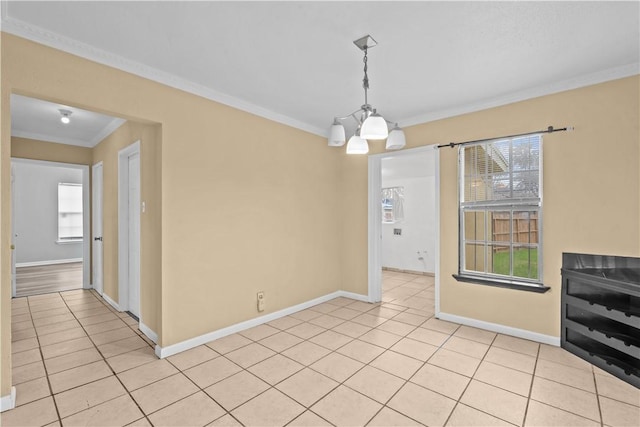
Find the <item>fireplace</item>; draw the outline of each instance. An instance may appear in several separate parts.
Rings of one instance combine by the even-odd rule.
[[[568,253],[564,253],[562,269],[561,320],[561,347],[635,386],[640,388],[640,258]]]

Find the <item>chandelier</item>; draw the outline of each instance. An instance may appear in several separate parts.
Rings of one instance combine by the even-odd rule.
[[[355,45],[364,52],[364,76],[363,80],[364,96],[364,103],[359,109],[348,115],[341,117],[335,117],[329,133],[328,146],[339,147],[346,143],[345,128],[340,122],[351,117],[356,121],[357,128],[353,136],[349,138],[346,150],[347,154],[367,154],[369,149],[367,140],[386,140],[386,150],[393,150],[403,148],[406,143],[404,133],[397,123],[390,122],[381,116],[368,102],[367,93],[369,86],[367,59],[368,49],[378,44],[369,34],[354,41]],[[394,126],[389,130],[388,125]]]

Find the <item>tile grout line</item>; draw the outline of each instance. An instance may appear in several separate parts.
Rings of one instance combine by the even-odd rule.
[[[111,366],[107,361],[104,355],[95,343],[85,328],[85,326],[75,314],[71,308],[68,305],[66,300],[62,298],[65,304],[73,316],[78,322],[89,340],[102,359],[105,364],[133,402],[143,415],[144,418],[151,424],[146,414],[139,405],[137,401],[133,397],[127,388],[122,382]],[[88,384],[103,380],[105,378],[101,378],[94,381],[74,387],[65,391],[66,391],[81,387]],[[100,299],[104,299],[102,297],[98,297],[89,290],[89,294],[98,301],[102,303],[106,306]],[[120,395],[92,407],[93,408],[116,399],[124,395]],[[84,410],[70,415],[68,416],[72,416],[84,411]],[[62,419],[59,420],[62,426]],[[101,324],[105,322],[97,322]],[[57,411],[57,403],[55,403]],[[80,366],[86,366],[85,364]],[[87,408],[87,410],[92,408]],[[123,321],[123,323],[127,323]]]
[[[405,382],[385,401],[387,402],[382,403],[382,407],[377,411],[373,414],[373,416],[369,419],[365,425],[369,424],[375,417],[379,415],[381,411],[385,408],[387,408],[394,411],[399,413],[399,412],[388,406],[388,404],[399,392],[402,389],[409,383],[411,378],[413,378],[418,371],[424,367],[431,356],[427,359],[427,361],[421,361],[417,359],[413,359],[422,362],[422,365],[407,379],[406,379],[399,377],[392,373],[382,370],[381,371],[400,379]],[[402,339],[411,339],[407,336],[414,331],[419,328],[430,319],[435,317],[433,314],[432,316],[427,318],[424,322],[419,325],[410,325],[416,327],[410,332],[406,335],[401,338]],[[370,366],[370,363],[374,360],[376,360],[379,356],[383,354],[387,351],[393,351],[390,346],[389,348],[385,348],[383,353],[376,357],[371,361],[365,365],[366,366]],[[376,402],[378,402],[376,400],[371,398],[371,397],[365,395],[357,390],[352,389],[352,388],[345,384],[345,387],[347,387],[352,390],[359,393],[368,398]],[[423,424],[418,421],[412,418],[407,414],[400,414],[419,423],[419,424]],[[345,380],[345,382],[350,378],[354,376],[355,372],[352,376]],[[364,367],[364,365],[361,369],[356,372],[356,373],[365,368]],[[373,329],[371,330],[378,329],[376,328],[381,325],[379,325]],[[379,369],[372,366],[370,367],[377,369]],[[401,340],[398,340],[394,345],[398,342]],[[420,385],[413,383],[412,383],[418,386]],[[393,318],[389,319],[387,320],[392,320]],[[444,341],[446,342],[449,339],[447,338],[448,339]],[[349,356],[344,355],[348,358]],[[402,312],[406,312],[406,310]],[[406,357],[410,357],[412,356],[408,356]],[[400,354],[402,353],[397,353]]]
[[[497,338],[498,334],[496,334],[492,339],[489,345],[482,358],[475,369],[470,378],[467,384],[456,401],[451,411],[442,425],[446,425],[449,421],[453,413],[458,406],[462,402],[460,402],[473,380],[475,375],[482,363],[485,359],[491,347]],[[449,337],[453,337],[455,333],[460,329],[460,325]],[[494,414],[488,414],[496,418],[501,419]],[[482,412],[487,413],[477,408],[472,408]],[[441,345],[444,345],[448,340],[447,340]],[[430,360],[433,355],[428,359]],[[429,362],[427,361],[425,365]]]
[[[355,392],[377,403],[381,403],[372,398],[365,395],[357,390],[352,389],[352,388],[345,384],[345,382],[355,375],[367,366],[370,366],[369,363],[363,364],[363,366],[355,371],[341,382],[337,382],[335,379],[328,377],[322,373],[317,371],[309,365],[303,365],[302,364],[303,368],[282,379],[275,384],[266,383],[269,385],[269,388],[260,393],[248,400],[239,405],[231,410],[232,411],[242,406],[261,395],[265,393],[269,390],[274,389],[279,392],[285,394],[286,396],[302,406],[306,410],[303,413],[307,411],[311,412],[322,419],[324,419],[323,417],[313,411],[311,407],[324,398],[329,394],[342,385]],[[338,385],[334,387],[326,393],[317,399],[310,405],[308,406],[297,400],[293,397],[279,390],[276,386],[281,383],[295,375],[306,368],[307,368],[333,381],[338,383]],[[263,360],[246,367],[240,367],[249,374],[255,376],[259,379],[264,382],[262,378],[258,377],[247,369],[273,357],[278,354],[284,357],[297,363],[301,363],[281,353],[291,348],[303,343],[304,342],[308,342],[319,346],[325,349],[329,350],[329,353],[325,355],[313,362],[314,363],[326,357],[332,353],[336,353],[338,349],[343,347],[356,340],[363,335],[362,333],[359,337],[353,338],[355,337],[348,337],[352,339],[350,341],[335,349],[336,350],[326,348],[326,347],[314,343],[310,340],[315,337],[330,330],[332,331],[332,328],[327,328],[320,326],[325,331],[320,332],[305,339],[299,343],[293,345],[279,352],[275,352],[275,354]],[[227,354],[245,347],[253,343],[255,343],[265,347],[264,345],[259,342],[260,341],[278,333],[282,332],[286,332],[287,330],[299,325],[298,324],[290,328],[281,330],[278,328],[276,328],[279,331],[272,334],[264,337],[259,340],[255,340],[248,337],[239,333],[241,335],[245,338],[250,340],[252,342],[245,345],[220,355],[232,363],[237,364],[232,360],[226,357]],[[307,323],[311,325],[319,326],[309,322],[315,318],[311,318],[307,321],[303,321],[299,324],[301,324]],[[309,309],[317,313],[321,313],[321,315],[330,315],[330,312],[324,313],[313,310],[311,306]],[[368,310],[360,313],[363,314],[367,313],[372,310],[373,310],[377,307],[379,307],[382,305],[378,305]],[[226,379],[238,374],[239,372],[220,380],[213,384],[216,384]],[[345,308],[351,304],[346,304],[348,305],[336,306],[337,308],[333,311],[337,310],[341,308]],[[343,323],[350,321],[350,320],[340,319],[344,321],[343,322],[333,327],[336,327]],[[289,422],[290,423],[302,415],[302,413]],[[367,333],[377,328],[378,324],[376,327],[370,329]],[[351,358],[352,360],[356,360],[359,364],[363,362]],[[383,348],[383,353],[389,349]],[[350,358],[349,356],[338,353],[343,356]],[[387,405],[383,404],[381,409]],[[368,344],[374,345],[376,344],[369,343]],[[274,351],[270,347],[269,350]],[[405,383],[406,383],[406,380],[402,379]],[[391,319],[385,319],[386,321]],[[431,318],[430,316],[427,320]],[[300,318],[296,320],[301,320]],[[210,397],[215,401],[210,395]],[[387,374],[394,375],[389,373]],[[373,415],[375,416],[377,413]],[[329,421],[325,419],[325,421]]]
[[[336,353],[348,358],[352,359],[351,357],[338,352],[339,349],[357,340],[374,346],[379,347],[384,351],[372,360],[367,363],[363,364],[363,366],[357,370],[344,380],[337,385],[337,386],[333,388],[328,392],[308,406],[304,405],[300,405],[306,409],[287,424],[293,423],[293,422],[304,414],[304,412],[308,411],[314,414],[322,419],[324,419],[323,417],[317,414],[309,408],[323,399],[329,394],[342,385],[357,393],[366,397],[367,398],[372,400],[377,403],[382,403],[374,399],[373,399],[365,394],[353,389],[344,383],[351,378],[359,372],[366,366],[374,367],[370,364],[378,357],[386,352],[390,351],[394,352],[391,348],[394,344],[390,347],[384,347],[378,344],[362,340],[361,339],[364,335],[375,330],[386,332],[392,334],[397,337],[400,337],[400,339],[410,339],[406,337],[419,328],[423,327],[427,320],[435,317],[432,315],[428,317],[424,316],[428,319],[417,326],[406,323],[399,321],[414,328],[406,334],[402,335],[393,332],[389,332],[383,329],[379,329],[381,325],[385,323],[390,320],[393,320],[398,314],[403,313],[407,313],[411,308],[404,307],[402,311],[390,318],[382,318],[384,319],[381,323],[377,325],[372,328],[368,325],[364,325],[353,321],[353,319],[345,319],[339,318],[335,316],[332,316],[333,317],[342,321],[340,324],[336,325],[332,328],[328,328],[319,325],[315,325],[312,321],[314,319],[310,319],[307,321],[301,321],[301,325],[302,324],[306,323],[310,325],[318,326],[323,329],[323,331],[307,338],[302,339],[302,341],[284,349],[280,351],[275,351],[268,347],[272,351],[274,351],[274,354],[261,361],[254,364],[245,368],[241,367],[242,371],[239,372],[245,371],[249,374],[255,376],[252,372],[248,370],[250,368],[255,365],[260,363],[273,357],[276,355],[281,355],[286,358],[295,361],[296,363],[300,363],[296,360],[292,359],[286,355],[282,354],[284,352],[297,345],[304,343],[305,341],[309,343],[317,345],[330,352],[317,360],[320,360],[325,357],[326,357],[332,353]],[[333,328],[337,327],[342,324],[348,322],[352,322],[366,327],[370,329],[365,334],[361,334],[354,338],[354,337],[348,335],[342,334],[349,338],[348,342],[334,349],[323,346],[325,345],[314,343],[316,342],[310,341],[314,338],[328,331],[332,331],[332,332],[340,334],[340,332],[334,331]],[[537,365],[540,358],[541,347],[539,345],[537,352],[534,365],[534,373],[530,375],[532,375],[532,379],[531,383],[529,387],[529,393],[527,397],[527,404],[525,408],[524,420],[526,420],[527,413],[531,399],[531,394],[533,386],[533,381],[535,378],[535,373],[537,369]],[[401,378],[404,382],[396,392],[384,403],[383,402],[381,407],[373,416],[368,422],[370,422],[385,408],[389,408],[390,411],[398,412],[387,406],[390,400],[392,400],[395,395],[401,389],[411,380],[406,380],[390,372],[386,372],[383,368],[382,371],[395,377]],[[325,377],[327,376],[311,368],[311,364],[307,365],[303,364],[303,368],[301,370],[297,371],[283,379],[280,380],[272,385],[268,383],[269,387],[265,392],[273,388],[277,390],[276,386],[287,379],[296,374],[302,370],[308,368],[321,375]],[[451,338],[455,334],[454,330],[449,336],[425,362],[419,361],[422,362],[421,367],[412,374],[410,378],[413,378],[418,370],[422,369],[434,355],[437,351],[443,347]],[[473,375],[477,374],[480,364],[474,371],[474,373],[470,379],[469,383],[461,395],[456,402],[456,404],[449,415],[447,422],[455,410],[471,381],[474,380]],[[492,342],[489,346],[482,359],[480,359],[480,363],[485,360],[487,354],[490,349],[494,347],[499,348],[503,348],[501,347],[495,346],[496,336],[497,338],[498,334],[493,338]],[[598,401],[599,408],[600,414],[600,424],[603,425],[602,415],[600,405],[600,396],[597,389],[597,383],[596,385],[596,389],[595,393],[597,397]],[[245,338],[249,339],[250,343],[233,350],[234,351],[247,346],[252,343],[256,343],[262,346],[266,346],[258,341],[261,340],[256,340],[245,337]],[[290,328],[286,329],[274,328],[278,330],[270,335],[260,338],[263,340],[273,335],[277,334],[281,332],[285,332]],[[369,313],[377,307],[383,307],[384,303],[383,303],[373,307],[369,310],[361,312],[356,317],[360,316],[360,315]],[[247,401],[237,406],[236,408],[232,409],[233,410],[237,409],[237,407],[240,407],[256,397],[262,394],[261,393],[253,397]],[[319,317],[323,315],[327,315],[331,316],[331,315],[331,311],[326,313],[320,311],[316,311],[316,313],[319,313]],[[574,388],[584,391],[583,389],[566,384],[560,383],[556,383],[563,385]],[[225,409],[225,415],[227,414],[231,416],[235,420],[239,422],[230,412]],[[349,305],[342,305],[337,307],[334,311],[343,308],[347,307]],[[226,356],[216,351],[209,347],[213,351],[221,356],[222,356],[229,360]],[[505,350],[513,351],[520,354],[527,354],[525,353],[521,353],[505,347],[504,351]],[[46,371],[48,384],[49,384],[50,392],[52,392],[50,383],[48,379],[48,371]],[[44,365],[44,358],[41,347],[39,349]],[[135,332],[135,329],[130,325],[125,322],[126,325]],[[106,362],[104,355],[98,350],[102,358]],[[594,376],[594,383],[595,381],[595,373],[592,367],[592,376]],[[396,309],[399,307],[396,303],[393,310],[400,311]],[[514,368],[507,367],[499,363],[498,365],[507,368],[512,369]],[[95,348],[96,346],[91,337],[89,337]],[[490,385],[502,389],[502,390],[509,391],[500,387],[489,384]],[[204,389],[200,388],[196,383],[196,387],[200,390],[204,391]],[[56,411],[58,410],[57,405],[54,398],[54,404],[56,407]],[[178,369],[178,372],[185,374],[183,370]],[[455,372],[445,368],[440,368],[451,372]],[[112,368],[112,372],[117,378],[117,376]],[[583,418],[585,417],[582,415],[574,414]],[[293,400],[293,401],[298,401],[285,394]],[[210,395],[209,397],[215,402],[215,400]],[[37,342],[39,343],[39,340],[36,333]],[[572,414],[572,412],[560,409],[567,412]],[[145,411],[141,411],[145,416],[146,417]],[[454,350],[449,350],[457,353],[459,352]],[[555,383],[557,382],[553,380],[548,380]],[[405,413],[401,415],[408,417]],[[308,308],[314,311],[313,307]],[[171,362],[170,362],[172,366],[176,366]],[[60,421],[60,416],[58,412],[58,417]],[[31,315],[32,323],[33,321],[33,317]],[[81,324],[85,332],[83,324]],[[358,359],[354,359],[361,363]],[[30,310],[29,311],[30,315],[32,314]],[[72,313],[76,319],[75,315],[76,314]],[[427,387],[427,390],[434,391],[429,389]],[[472,342],[476,340],[471,339]],[[129,391],[124,387],[127,392]],[[391,305],[395,305],[392,302]],[[459,325],[456,330],[459,329]],[[464,354],[463,352],[458,354]],[[235,362],[229,361],[231,362],[235,364]],[[228,378],[234,375],[230,375]],[[487,412],[481,411],[479,411],[485,413]],[[496,415],[488,414],[492,416]],[[198,364],[193,367],[200,365]],[[171,404],[176,403],[175,401]],[[163,408],[156,410],[158,411]],[[429,329],[428,327],[424,329]],[[300,336],[296,338],[301,338]],[[406,357],[411,357],[410,355]],[[312,364],[316,362],[315,360]],[[476,380],[482,382],[484,381]],[[64,302],[66,303],[66,299]],[[188,396],[192,396],[192,394]],[[223,409],[222,405],[220,405]],[[331,379],[334,381],[336,380]],[[223,417],[224,415],[220,416]],[[142,338],[142,336],[139,337]],[[206,362],[201,363],[207,363]],[[52,395],[53,398],[53,392]],[[403,285],[398,285],[401,286]],[[139,335],[141,334],[136,334]],[[464,338],[467,339],[469,338]],[[423,341],[418,341],[421,342]],[[231,352],[226,352],[229,353]],[[401,354],[403,353],[398,353]],[[46,365],[45,368],[46,370]],[[378,369],[380,368],[375,368]],[[331,377],[326,377],[329,378]],[[218,382],[214,383],[215,384]],[[416,383],[411,383],[414,384]],[[484,383],[487,384],[489,383]],[[415,384],[418,385],[420,384]],[[134,401],[135,403],[135,398]]]
[[[148,417],[148,414],[142,409],[129,390],[120,379],[118,375],[108,362],[89,334],[85,331],[90,340],[96,349],[103,358],[105,363],[111,371],[116,379],[120,384],[143,415],[143,418],[153,426]],[[91,294],[100,302],[119,318],[128,328],[133,330],[137,337],[143,339],[147,345],[151,345],[139,335],[133,327],[126,322],[117,313],[121,313],[114,309],[111,305],[106,302],[103,297],[93,290],[92,290]],[[121,396],[119,396],[102,403],[104,403],[116,399]],[[111,331],[104,331],[100,333],[106,333]],[[132,421],[135,422],[141,419],[139,419]],[[121,354],[111,356],[115,357]],[[120,353],[125,354],[130,352]],[[103,321],[98,323],[104,323]],[[117,340],[112,342],[117,342]],[[82,325],[84,330],[84,326]]]
[[[83,330],[86,334],[86,329],[84,329],[84,325],[81,325],[83,324],[79,322],[79,318],[77,318],[73,312],[73,309],[72,311],[69,305],[68,306],[66,299],[62,298],[63,300],[63,301],[69,310],[76,320],[78,320],[78,321],[83,329]],[[95,345],[95,341],[94,343],[92,338],[91,340],[91,338],[87,333],[87,335],[94,346],[101,356],[106,363],[106,360],[104,356],[100,350],[98,349],[96,343]],[[325,331],[321,332],[310,337],[302,341],[302,342],[307,341],[313,343],[310,341],[308,341],[312,338],[320,334],[325,332],[332,329],[328,329],[323,327],[324,330],[325,328]],[[364,365],[363,366],[363,367],[358,370],[351,375],[351,376],[346,379],[341,383],[340,384],[340,385],[344,384],[345,380],[346,381],[362,369],[364,368],[364,366],[370,366],[369,365],[368,363]],[[359,338],[359,337],[363,335],[364,334],[360,335],[360,336],[355,338],[351,337],[348,338],[352,338],[351,339],[350,343],[351,342]],[[244,368],[242,369],[253,375],[250,371],[247,370],[249,369]],[[337,306],[336,311],[338,308],[345,307],[346,307],[346,305],[342,305],[344,306]],[[374,307],[375,308],[371,308],[371,309],[364,312],[362,313],[367,313],[367,312],[372,310],[376,308]],[[96,297],[99,302],[101,302],[97,297],[96,295],[92,294],[92,296]],[[251,341],[259,344],[258,341],[252,340]],[[335,350],[329,349],[327,349],[331,351],[329,352],[335,352]],[[124,389],[128,392],[128,390],[125,386],[124,388],[124,383],[123,385]],[[301,405],[304,407],[309,410],[310,410],[309,408],[304,405]],[[117,376],[113,370],[114,369],[111,369],[115,376],[117,377]],[[389,349],[383,348],[385,352],[386,351]],[[286,378],[278,382],[279,383],[285,380]],[[377,328],[377,327],[377,326],[371,329],[372,330]],[[274,386],[269,387],[271,388],[275,388],[275,384]],[[324,398],[324,396],[319,399],[317,400],[322,400],[320,399]],[[286,355],[282,355],[283,357],[287,357]],[[343,346],[348,344],[349,343],[345,343]],[[179,369],[178,370],[179,372],[183,372]],[[277,352],[277,354],[279,354],[282,352]],[[311,323],[309,322],[302,322],[305,323]],[[143,413],[144,415],[144,411],[140,411]],[[279,330],[282,331],[287,331],[285,330]],[[322,346],[320,347],[327,348],[323,346]],[[322,375],[324,374],[320,373],[318,373]],[[386,319],[385,321],[388,320],[390,319]],[[345,387],[348,387],[346,384]],[[308,320],[312,320],[314,319],[310,319]],[[291,360],[294,360],[292,359],[288,358]],[[314,402],[314,405],[316,402],[318,401]],[[357,393],[357,390],[353,390],[356,391]],[[228,357],[227,360],[229,360]],[[314,370],[311,368],[310,368],[310,369]],[[332,388],[331,392],[333,390]],[[126,325],[129,326],[131,325]],[[368,343],[371,344],[373,343]],[[243,347],[238,347],[241,348]],[[296,362],[298,363],[297,360]],[[256,362],[259,363],[261,362]],[[292,374],[293,375],[296,373]],[[100,380],[95,380],[98,381]],[[351,389],[350,386],[349,388]],[[105,403],[107,402],[102,402]],[[56,408],[57,410],[57,405]],[[104,303],[103,305],[105,305]],[[343,318],[342,320],[344,320]],[[247,338],[246,336],[245,338]],[[267,338],[266,336],[265,338]],[[260,345],[262,345],[261,343]],[[374,343],[373,345],[375,345]],[[224,356],[223,354],[222,356]],[[348,357],[347,355],[346,357]],[[359,360],[358,362],[360,362]],[[297,372],[299,372],[298,370]],[[79,385],[78,387],[80,387]],[[76,388],[75,386],[74,388]],[[160,410],[159,408],[158,410]],[[406,309],[405,310],[406,312]],[[417,326],[416,327],[417,329]],[[43,359],[44,361],[44,358]],[[118,379],[119,381],[119,378]],[[196,385],[197,387],[197,384]],[[135,399],[134,400],[135,402]],[[215,399],[214,400],[215,402]]]
[[[58,420],[57,420],[62,426],[62,420],[55,397],[53,391],[50,379],[45,361],[44,355],[42,351],[42,347],[40,344],[40,339],[37,333],[34,322],[34,331],[36,331],[36,339],[38,343],[38,348],[40,355],[42,359],[42,363],[46,378],[48,387],[49,387],[50,396],[54,406]],[[27,305],[29,309],[29,313],[33,324],[33,320],[30,302],[27,296]],[[61,294],[58,292],[59,297],[64,301]]]
[[[599,410],[600,412],[600,396],[601,396],[597,391],[597,386],[595,393],[582,388],[556,381],[545,377],[539,376],[534,375],[533,379],[534,381],[536,377],[541,379],[561,386],[570,388],[579,391],[595,395]],[[530,396],[530,400],[559,410],[579,417],[585,419],[596,422],[598,422],[583,414],[577,413],[562,407],[557,406],[553,403],[546,402],[531,398]],[[550,362],[556,363],[564,366],[572,368],[572,366],[546,359],[542,358],[542,360],[546,360]],[[602,414],[599,412],[600,418],[600,424],[604,425],[602,418]],[[625,402],[615,399],[611,399],[621,403],[625,403]],[[603,398],[607,396],[602,395]],[[536,367],[537,365],[537,359],[536,361]],[[640,406],[636,407],[640,408]]]
[[[594,387],[596,395],[596,399],[600,418],[600,423],[601,427],[604,427],[604,421],[602,411],[600,395],[598,392],[598,387],[595,370],[593,368],[593,364],[591,368],[594,383]]]
[[[73,311],[70,310],[70,307],[68,306],[68,304],[66,304],[66,301],[63,297],[63,300],[68,309],[69,308],[70,311],[71,311],[71,314],[73,314],[74,317],[79,320],[75,315],[73,312]],[[320,333],[312,336],[308,338],[303,341],[304,342],[304,341],[309,341],[310,343],[311,341],[309,341],[312,338],[320,334]],[[100,350],[96,348],[98,350],[99,353],[102,356],[103,360],[105,360],[105,362],[107,361],[105,360],[104,356]],[[93,342],[93,340],[91,339],[90,335],[89,338],[91,340],[92,344],[94,344],[94,347],[98,347],[96,346],[95,342]],[[86,332],[86,330],[84,329],[84,326],[82,325],[82,323],[79,324],[83,327],[83,331],[85,331]],[[326,332],[327,330],[330,330],[330,329],[327,329],[323,327],[323,329],[325,329],[325,331],[324,332],[321,332],[322,333]],[[247,372],[251,374],[251,372],[247,370],[246,368],[242,368],[247,371]],[[258,343],[258,341],[251,340],[252,342]],[[286,355],[283,355],[283,357],[288,357]],[[271,386],[271,388],[276,388],[274,386]],[[356,340],[351,337],[349,337],[352,338],[352,342],[353,340]],[[178,369],[179,372],[183,372],[182,371]],[[280,382],[284,381],[285,379],[281,380]],[[345,382],[349,378],[345,379]],[[126,391],[127,390],[128,391],[126,388],[126,387],[124,387]],[[113,373],[115,374],[115,372],[113,372],[113,370],[112,371]],[[353,375],[355,375],[355,371]],[[312,319],[309,319],[309,320],[312,320]],[[306,322],[306,323],[309,323],[309,322]],[[128,325],[128,326],[131,326],[131,325]],[[278,352],[278,355],[280,352]],[[358,372],[359,370],[357,371],[356,372]],[[94,295],[94,297],[96,296]],[[373,310],[373,308],[371,310]],[[370,311],[369,309],[368,311]],[[259,364],[260,362],[258,362]],[[97,379],[96,381],[98,381]],[[145,413],[142,411],[143,413]],[[133,329],[133,328],[130,328]],[[244,337],[247,338],[247,337]],[[345,345],[346,345],[346,342]],[[328,349],[331,350],[331,349]],[[385,351],[386,351],[386,348]],[[99,299],[98,300],[99,301]],[[276,328],[276,329],[278,329]],[[300,372],[298,371],[298,372]],[[196,385],[197,386],[197,384]],[[125,386],[123,385],[123,386]],[[319,399],[320,400],[320,399]]]
[[[231,416],[235,420],[239,423],[244,426],[236,417],[219,402],[215,398],[210,395],[184,372],[184,371],[177,366],[170,360],[166,361],[173,367],[197,388],[197,391],[155,411],[152,414],[176,403],[184,400],[200,392],[204,393],[208,397],[214,401],[225,413],[211,421],[209,424],[227,415]],[[196,365],[190,366],[187,370],[223,356],[223,355],[212,349],[210,349],[220,356],[218,356]],[[206,387],[207,388],[237,374],[243,371],[240,371],[223,378],[216,382]],[[170,377],[166,377],[159,380],[140,388],[140,389],[157,382]]]
[[[524,416],[522,422],[523,426],[526,421],[527,417],[530,403],[532,399],[531,398],[534,383],[536,375],[535,375],[537,368],[539,358],[540,354],[540,345],[538,345],[538,348],[536,354],[533,372],[532,374],[531,383],[529,387],[529,390],[527,398],[527,403],[526,403]]]

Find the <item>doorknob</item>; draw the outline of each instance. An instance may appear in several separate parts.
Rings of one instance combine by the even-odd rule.
[[[96,237],[95,236],[94,241],[103,241],[103,239],[100,235],[100,237]]]

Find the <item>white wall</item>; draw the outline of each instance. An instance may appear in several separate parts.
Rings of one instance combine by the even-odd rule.
[[[83,259],[83,242],[57,244],[57,213],[58,183],[73,183],[82,184],[82,170],[73,168],[54,166],[43,163],[13,161],[14,181],[14,207],[15,245],[16,264],[30,263],[74,259]]]
[[[435,273],[436,230],[435,217],[435,154],[422,154],[412,159],[404,158],[383,159],[382,166],[382,188],[400,186],[404,187],[404,220],[393,224],[382,224],[382,267],[431,273]],[[393,234],[393,228],[400,228],[402,234],[398,236]]]

